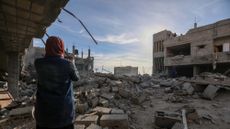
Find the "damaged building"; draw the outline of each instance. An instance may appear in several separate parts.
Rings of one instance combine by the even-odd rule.
[[[19,90],[18,86],[20,71],[21,58],[24,53],[25,48],[28,48],[33,38],[42,38],[45,33],[47,28],[54,22],[60,13],[62,8],[67,4],[68,0],[58,0],[60,1],[52,0],[47,1],[41,0],[27,0],[21,1],[17,0],[13,1],[5,0],[0,0],[0,19],[1,17],[0,26],[0,49],[1,47],[0,56],[0,73],[8,73],[8,79],[7,77],[8,85],[8,89],[14,99],[19,98]]]
[[[162,31],[157,33],[153,35],[153,73],[165,73],[169,74],[174,73],[180,76],[193,76],[203,72],[218,72],[223,73],[229,69],[230,63],[230,19],[226,19],[224,20],[218,21],[212,24],[207,25],[199,27],[198,28],[196,23],[194,24],[194,28],[191,29],[184,35],[177,36],[177,34],[167,30]]]
[[[75,58],[75,66],[76,66],[78,70],[80,75],[86,75],[93,72],[94,66],[94,57],[91,56],[91,51],[92,50],[88,49],[88,55],[85,59],[83,55],[84,55],[83,51],[82,50],[81,55],[82,56],[79,56],[79,52],[77,48],[75,48],[74,44],[72,47],[72,53],[68,53],[68,49],[66,52],[69,54],[73,54]]]

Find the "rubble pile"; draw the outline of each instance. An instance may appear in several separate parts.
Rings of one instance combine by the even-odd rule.
[[[146,75],[130,76],[116,76],[109,74],[96,73],[88,77],[84,77],[79,81],[74,83],[74,94],[77,117],[75,123],[76,129],[159,129],[163,128],[172,129],[181,129],[185,127],[197,129],[214,128],[228,129],[230,126],[230,119],[228,114],[230,113],[230,101],[229,93],[230,81],[229,77],[219,74],[207,73],[203,73],[197,76],[190,78],[183,77],[175,78],[169,78],[165,76],[152,76]],[[31,115],[33,103],[33,95],[36,90],[36,84],[30,82],[37,82],[29,80],[30,83],[21,82],[20,85],[22,99],[18,102],[13,103],[7,107],[1,109],[0,114],[1,118],[0,122],[1,124],[0,128],[5,128],[9,126],[14,127],[21,128],[26,126],[26,124],[20,124],[17,126],[13,124],[11,126],[12,120],[26,120],[31,121],[28,128],[35,128],[30,124],[34,122]]]

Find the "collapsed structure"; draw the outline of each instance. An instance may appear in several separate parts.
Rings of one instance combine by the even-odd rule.
[[[218,72],[223,73],[229,69],[230,63],[230,19],[225,19],[209,25],[198,27],[196,23],[194,24],[194,28],[189,30],[185,35],[178,36],[170,31],[166,30],[159,32],[153,35],[153,73],[165,73],[169,74],[173,72],[180,76],[191,76],[196,75],[203,72]]]
[[[73,54],[73,55],[75,59],[75,65],[77,68],[80,74],[80,75],[84,75],[82,74],[86,75],[93,72],[94,66],[94,57],[91,57],[91,51],[92,50],[88,49],[88,55],[85,59],[83,56],[84,55],[82,50],[81,55],[81,57],[79,57],[79,53],[78,48],[77,50],[73,44],[72,49],[72,53],[67,53],[69,54]]]

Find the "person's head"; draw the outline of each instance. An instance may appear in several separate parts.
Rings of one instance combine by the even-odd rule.
[[[46,55],[45,53],[46,58],[47,57],[52,56],[57,56],[64,57],[64,52],[65,52],[64,48],[64,44],[63,40],[58,37],[54,36],[49,37],[46,41],[45,48]]]

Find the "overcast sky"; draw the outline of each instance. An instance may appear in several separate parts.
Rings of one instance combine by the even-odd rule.
[[[113,66],[138,66],[140,73],[151,73],[152,61],[152,35],[157,32],[167,29],[178,34],[184,34],[193,26],[195,18],[197,19],[198,27],[204,25],[213,23],[219,20],[230,18],[230,0],[70,0],[65,8],[77,15],[85,24],[95,38],[100,43],[96,46],[94,43],[79,23],[69,15],[62,11],[59,17],[62,23],[55,21],[47,30],[48,35],[56,35],[63,39],[66,47],[71,51],[74,44],[79,50],[79,52],[84,51],[85,57],[87,54],[87,49],[91,47],[92,54],[95,58],[95,67],[100,71],[102,66],[107,69],[113,72]],[[44,47],[40,39],[34,39],[34,45]],[[44,35],[44,40],[47,40]]]

